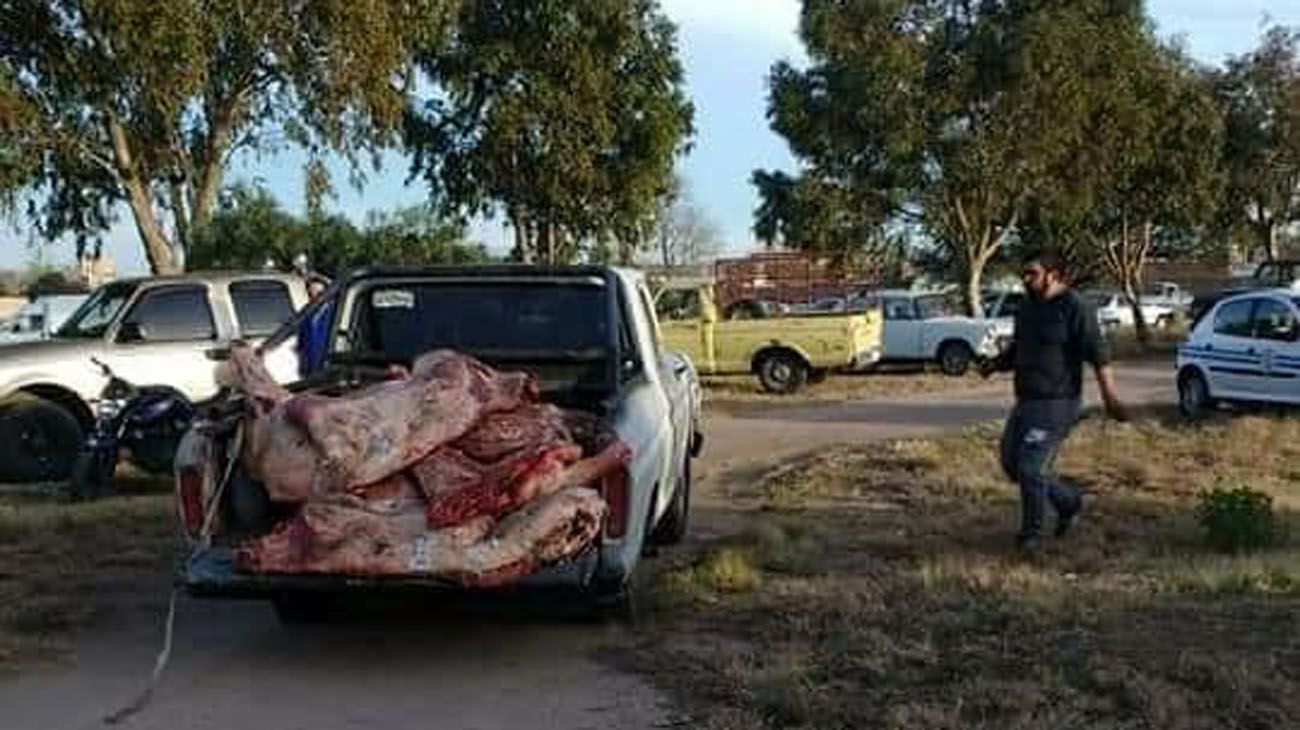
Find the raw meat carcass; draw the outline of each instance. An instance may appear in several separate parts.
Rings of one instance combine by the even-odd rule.
[[[236,385],[248,395],[254,406],[245,436],[244,465],[252,477],[265,485],[273,501],[301,502],[311,490],[338,491],[376,482],[409,466],[447,442],[462,437],[485,415],[533,404],[537,395],[536,381],[524,374],[497,374],[473,358],[449,351],[435,351],[417,359],[411,373],[338,397],[305,394],[294,396],[274,382],[253,350],[245,345],[231,348],[230,373]]]
[[[292,395],[274,383],[251,351],[238,347],[231,373],[253,402],[246,424],[243,462],[251,478],[265,484],[273,501],[302,504],[298,512],[267,535],[247,541],[236,551],[238,565],[245,570],[274,573],[329,573],[359,575],[438,575],[470,585],[499,585],[581,551],[595,539],[608,507],[594,489],[606,475],[624,467],[632,454],[601,419],[537,402],[537,383],[525,374],[498,374],[473,358],[443,350],[417,358],[410,371],[391,371],[389,380],[337,397],[310,394]]]
[[[594,539],[605,515],[606,505],[594,489],[569,488],[533,502],[495,525],[491,519],[484,516],[454,527],[432,530],[425,528],[422,509],[414,505],[395,513],[374,512],[350,501],[309,502],[298,516],[280,525],[273,533],[247,543],[236,555],[242,569],[273,573],[315,573],[369,575],[439,575],[477,586],[499,585],[580,551]]]
[[[497,518],[539,498],[569,487],[591,485],[602,476],[622,466],[631,454],[621,442],[592,457],[580,460],[582,449],[576,444],[557,442],[523,452],[492,465],[483,465],[455,449],[442,449],[411,470],[428,503],[428,517],[431,528],[458,524],[481,515]]]
[[[414,464],[441,445],[465,435],[484,414],[512,410],[537,399],[537,383],[527,374],[498,374],[473,358],[443,349],[424,355],[416,361],[410,378],[389,381],[345,397],[335,398],[313,395],[296,396],[284,404],[288,420],[306,431],[318,453],[325,459],[324,469],[317,474],[318,481],[326,475],[325,490],[353,487],[373,483]]]

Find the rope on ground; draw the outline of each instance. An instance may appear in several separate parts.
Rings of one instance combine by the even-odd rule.
[[[179,588],[173,588],[170,597],[164,627],[163,645],[157,657],[150,682],[145,688],[133,701],[122,708],[104,717],[103,722],[108,725],[117,725],[129,719],[145,708],[151,700],[154,692],[160,681],[171,655],[176,606]]]

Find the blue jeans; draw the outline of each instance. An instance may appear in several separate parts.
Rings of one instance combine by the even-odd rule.
[[[1050,502],[1058,515],[1071,516],[1081,508],[1081,498],[1078,490],[1059,481],[1053,470],[1054,462],[1061,443],[1066,439],[1079,417],[1079,400],[1028,400],[1018,402],[1009,417],[1001,440],[1001,465],[1008,478],[1020,484],[1022,515],[1019,539],[1037,538],[1041,533],[1045,502]]]

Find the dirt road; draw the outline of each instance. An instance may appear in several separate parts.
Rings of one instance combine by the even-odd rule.
[[[440,615],[429,621],[375,621],[311,627],[282,627],[264,603],[180,600],[172,661],[152,703],[127,724],[127,728],[323,730],[362,728],[459,730],[507,728],[655,728],[671,723],[672,707],[646,680],[617,671],[596,658],[597,652],[622,629],[546,619]],[[898,401],[774,409],[751,408],[710,417],[705,459],[700,466],[704,530],[710,487],[783,459],[834,445],[931,432],[969,421],[1002,417],[1010,398],[1005,386]],[[72,666],[29,671],[15,677],[0,677],[0,725],[10,730],[104,727],[99,718],[127,703],[148,676],[158,644],[159,601],[167,592],[167,576],[158,576],[155,599],[127,613],[127,618],[82,640]],[[1171,371],[1168,364],[1125,367],[1121,375],[1124,392],[1133,401],[1170,400]]]

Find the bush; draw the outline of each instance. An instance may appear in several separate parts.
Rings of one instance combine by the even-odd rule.
[[[1273,509],[1273,500],[1270,495],[1245,487],[1234,489],[1214,489],[1202,492],[1197,510],[1197,520],[1205,530],[1208,543],[1216,550],[1232,553],[1252,552],[1272,545],[1279,535]]]

